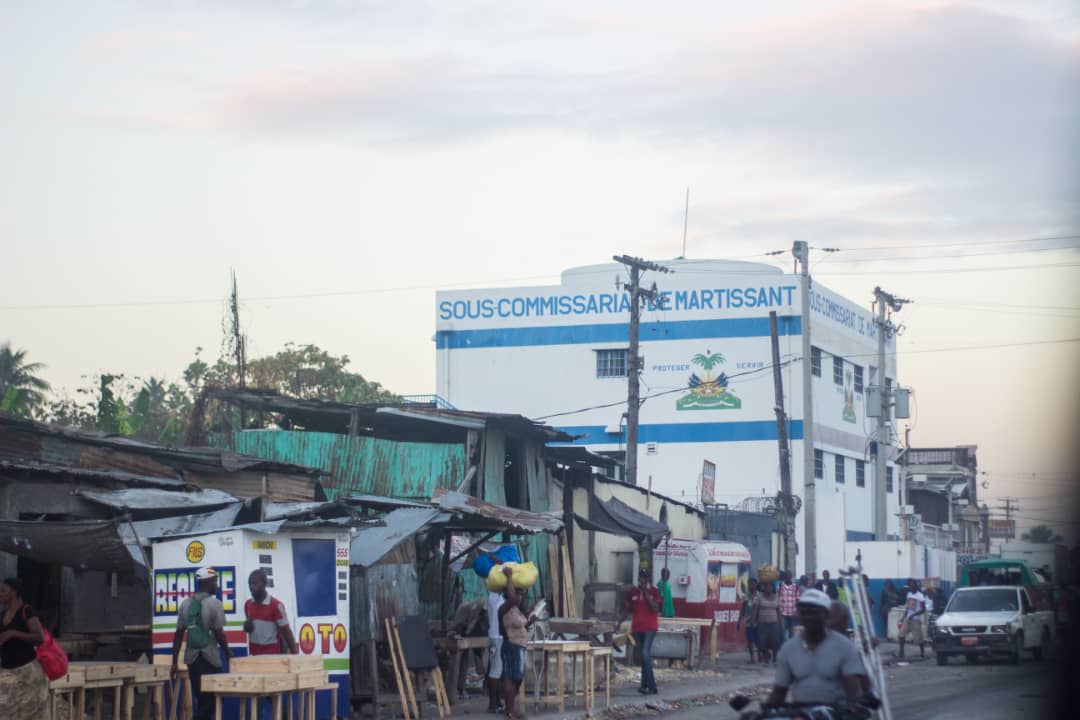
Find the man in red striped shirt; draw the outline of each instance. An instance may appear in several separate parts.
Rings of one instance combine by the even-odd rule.
[[[790,572],[783,572],[782,581],[778,589],[779,607],[782,623],[781,632],[785,640],[793,637],[797,616],[797,601],[799,593],[799,588],[792,580]]]
[[[245,602],[244,610],[246,619],[243,628],[248,635],[249,646],[248,651],[250,655],[278,654],[284,652],[296,654],[296,645],[283,603],[267,593],[267,576],[264,570],[256,569],[250,574],[248,584],[252,597]]]

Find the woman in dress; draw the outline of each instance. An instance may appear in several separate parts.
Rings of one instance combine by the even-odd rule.
[[[0,622],[0,716],[9,720],[38,720],[47,716],[48,682],[37,659],[35,646],[44,641],[41,624],[31,608],[23,602],[23,584],[16,578],[8,578],[0,582],[0,604],[4,609]]]

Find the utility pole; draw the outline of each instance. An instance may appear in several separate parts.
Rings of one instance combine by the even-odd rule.
[[[898,311],[911,300],[899,298],[883,290],[879,287],[875,287],[874,292],[878,316],[876,321],[878,337],[878,374],[877,378],[879,402],[876,433],[877,451],[875,473],[874,534],[877,541],[887,541],[887,489],[886,485],[887,465],[887,449],[891,443],[887,428],[887,412],[891,404],[886,381],[886,340],[896,333],[896,328],[887,315],[887,310]]]
[[[672,272],[669,268],[640,258],[623,255],[613,257],[614,260],[628,267],[630,271],[630,283],[626,286],[630,297],[629,345],[627,359],[628,393],[626,453],[626,463],[627,483],[636,487],[638,460],[637,456],[639,413],[640,407],[639,384],[640,367],[639,344],[640,307],[643,300],[657,301],[658,292],[654,283],[651,288],[645,289],[640,288],[640,277],[642,271],[652,270],[665,273]]]
[[[814,436],[811,347],[811,334],[809,288],[811,280],[809,274],[809,247],[805,241],[795,241],[791,252],[798,262],[801,270],[800,286],[802,365],[803,466],[804,520],[804,541],[803,545],[804,563],[803,572],[809,574],[816,572],[816,480],[814,472]]]
[[[787,428],[787,417],[785,413],[780,359],[777,316],[776,311],[769,311],[771,344],[778,441],[784,533],[784,548],[783,567],[791,574],[794,570],[795,555],[794,526],[794,518],[791,487],[790,450]]]
[[[1005,504],[996,508],[1004,511],[1006,515],[1006,519],[1012,520],[1012,512],[1019,510],[1018,498],[1014,497],[997,498]]]
[[[231,330],[233,350],[235,354],[238,383],[239,388],[245,388],[246,361],[245,354],[245,340],[240,330],[239,311],[238,289],[235,271],[231,271],[231,290],[229,302],[229,309],[231,317]]]
[[[909,457],[910,447],[910,426],[905,426],[905,435],[903,463],[898,490],[898,503],[901,507],[906,505]],[[909,517],[906,513],[902,513],[899,519],[900,538],[903,542],[907,540],[908,531]]]

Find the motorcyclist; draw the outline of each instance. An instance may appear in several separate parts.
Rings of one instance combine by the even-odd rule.
[[[837,704],[845,702],[854,704],[861,690],[860,676],[864,676],[866,672],[855,645],[842,635],[828,629],[826,625],[831,601],[825,592],[815,589],[803,591],[797,603],[797,609],[804,628],[803,635],[786,641],[780,650],[777,660],[774,686],[764,705],[771,706],[782,705],[790,689],[792,702],[802,704]]]

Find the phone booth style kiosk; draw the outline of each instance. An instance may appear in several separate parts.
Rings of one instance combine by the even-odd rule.
[[[208,565],[218,573],[218,596],[225,610],[227,640],[234,656],[247,656],[247,635],[243,632],[245,602],[249,598],[248,575],[260,567],[268,575],[267,592],[284,604],[300,654],[321,656],[330,681],[338,683],[338,706],[332,714],[329,693],[318,693],[316,717],[350,717],[349,660],[349,531],[345,529],[291,529],[286,526],[271,534],[241,527],[152,543],[153,582],[153,641],[155,654],[171,654],[180,602],[195,592],[195,572]],[[227,717],[237,717],[237,702],[225,702]]]
[[[751,558],[749,550],[739,543],[724,541],[665,539],[653,551],[653,583],[659,583],[664,567],[669,569],[676,617],[716,620],[718,636],[718,648],[728,651],[743,647],[746,641],[740,637],[737,625],[741,603],[750,574]],[[702,631],[702,643],[706,642],[709,633]]]

